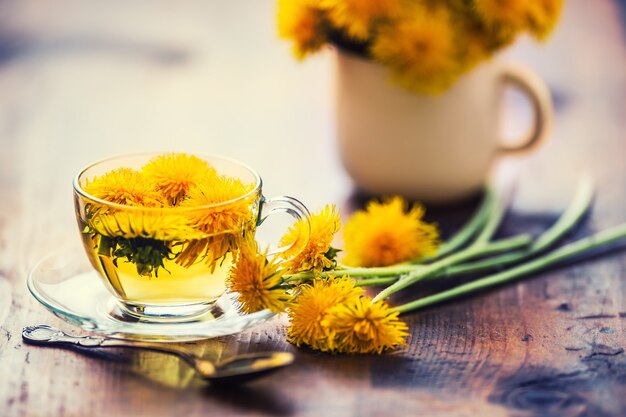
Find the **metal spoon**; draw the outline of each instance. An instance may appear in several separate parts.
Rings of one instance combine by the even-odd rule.
[[[286,352],[270,352],[254,353],[235,356],[216,364],[206,359],[200,358],[183,348],[174,345],[143,341],[131,341],[89,336],[72,336],[65,333],[60,330],[47,325],[39,325],[37,326],[28,326],[23,329],[22,336],[25,342],[38,345],[57,345],[67,347],[96,348],[104,348],[119,347],[143,349],[176,355],[192,366],[201,377],[212,382],[227,383],[237,383],[255,379],[292,364],[294,360],[293,354]]]

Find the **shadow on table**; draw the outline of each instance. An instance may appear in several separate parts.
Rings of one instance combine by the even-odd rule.
[[[586,366],[566,372],[546,367],[530,367],[521,369],[513,374],[499,378],[488,400],[493,403],[497,403],[512,409],[522,410],[544,416],[576,415],[581,416],[614,416],[623,415],[623,394],[625,385],[626,363],[621,355],[605,356],[597,352],[592,352],[580,361]]]
[[[293,402],[279,391],[270,386],[266,386],[261,383],[256,383],[249,385],[208,385],[203,391],[204,395],[213,401],[218,402],[246,413],[255,413],[266,414],[274,416],[285,416],[292,415],[295,410]]]

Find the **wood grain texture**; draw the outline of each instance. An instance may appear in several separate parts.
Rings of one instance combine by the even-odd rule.
[[[200,0],[131,2],[0,0],[0,417],[105,416],[321,416],[623,416],[626,412],[626,254],[619,250],[471,297],[405,316],[412,330],[408,348],[383,356],[333,356],[295,348],[285,342],[285,319],[279,319],[238,335],[193,344],[195,350],[213,358],[260,350],[295,351],[298,360],[292,368],[244,387],[223,389],[206,385],[178,360],[151,353],[116,352],[91,355],[22,345],[20,331],[25,324],[50,323],[72,332],[72,328],[51,315],[28,294],[24,280],[35,261],[63,242],[77,240],[69,188],[73,175],[85,164],[111,154],[134,151],[172,149],[231,155],[256,167],[264,178],[266,194],[294,194],[314,209],[332,201],[347,211],[357,203],[334,149],[332,105],[332,55],[324,54],[299,65],[289,54],[289,46],[276,40],[272,1],[209,2]],[[543,47],[524,41],[506,53],[505,59],[522,60],[534,68],[550,83],[557,110],[553,137],[540,152],[524,159],[501,161],[497,178],[516,178],[517,193],[501,234],[542,231],[566,204],[580,171],[590,171],[597,182],[596,206],[577,236],[626,221],[626,136],[626,51],[622,9],[612,1],[569,0],[558,33]],[[429,212],[448,231],[462,223],[476,202]]]

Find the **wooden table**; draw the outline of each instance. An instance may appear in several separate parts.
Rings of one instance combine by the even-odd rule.
[[[29,295],[25,284],[28,271],[38,259],[61,244],[79,240],[72,212],[70,185],[74,173],[85,164],[108,155],[135,151],[173,149],[231,155],[256,167],[265,179],[267,195],[293,194],[315,209],[329,202],[348,208],[352,190],[335,151],[332,109],[332,55],[326,53],[299,64],[289,55],[289,46],[275,39],[273,1],[208,2],[204,0],[112,2],[73,0],[51,2],[1,0],[0,13],[0,416],[207,416],[212,415],[419,416],[617,416],[626,415],[626,257],[623,250],[534,276],[520,282],[404,317],[412,331],[408,348],[383,356],[332,356],[294,348],[285,341],[285,320],[281,318],[240,334],[196,344],[194,348],[213,357],[269,349],[295,351],[298,360],[290,369],[243,387],[223,389],[208,386],[177,360],[152,353],[123,353],[108,361],[68,351],[23,345],[20,334],[23,325],[46,323],[73,330],[48,312]],[[568,202],[580,171],[589,170],[597,181],[597,202],[580,235],[626,221],[626,57],[623,2],[569,0],[559,30],[544,48],[524,41],[506,53],[508,59],[525,61],[551,84],[557,111],[552,140],[534,156],[502,162],[498,176],[516,174],[518,191],[501,233],[536,232],[549,225]],[[472,204],[433,213],[448,230],[463,222]]]

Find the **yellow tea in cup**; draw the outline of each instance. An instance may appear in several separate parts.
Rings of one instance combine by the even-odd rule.
[[[217,156],[202,157],[179,153],[124,156],[96,163],[83,170],[74,180],[74,196],[76,212],[84,247],[91,262],[126,313],[144,319],[185,318],[205,312],[226,290],[229,271],[242,241],[254,235],[256,227],[264,217],[260,212],[263,201],[260,177],[251,169],[238,162]],[[297,218],[308,218],[308,211],[296,199],[280,198],[272,202],[271,212],[287,212]]]

